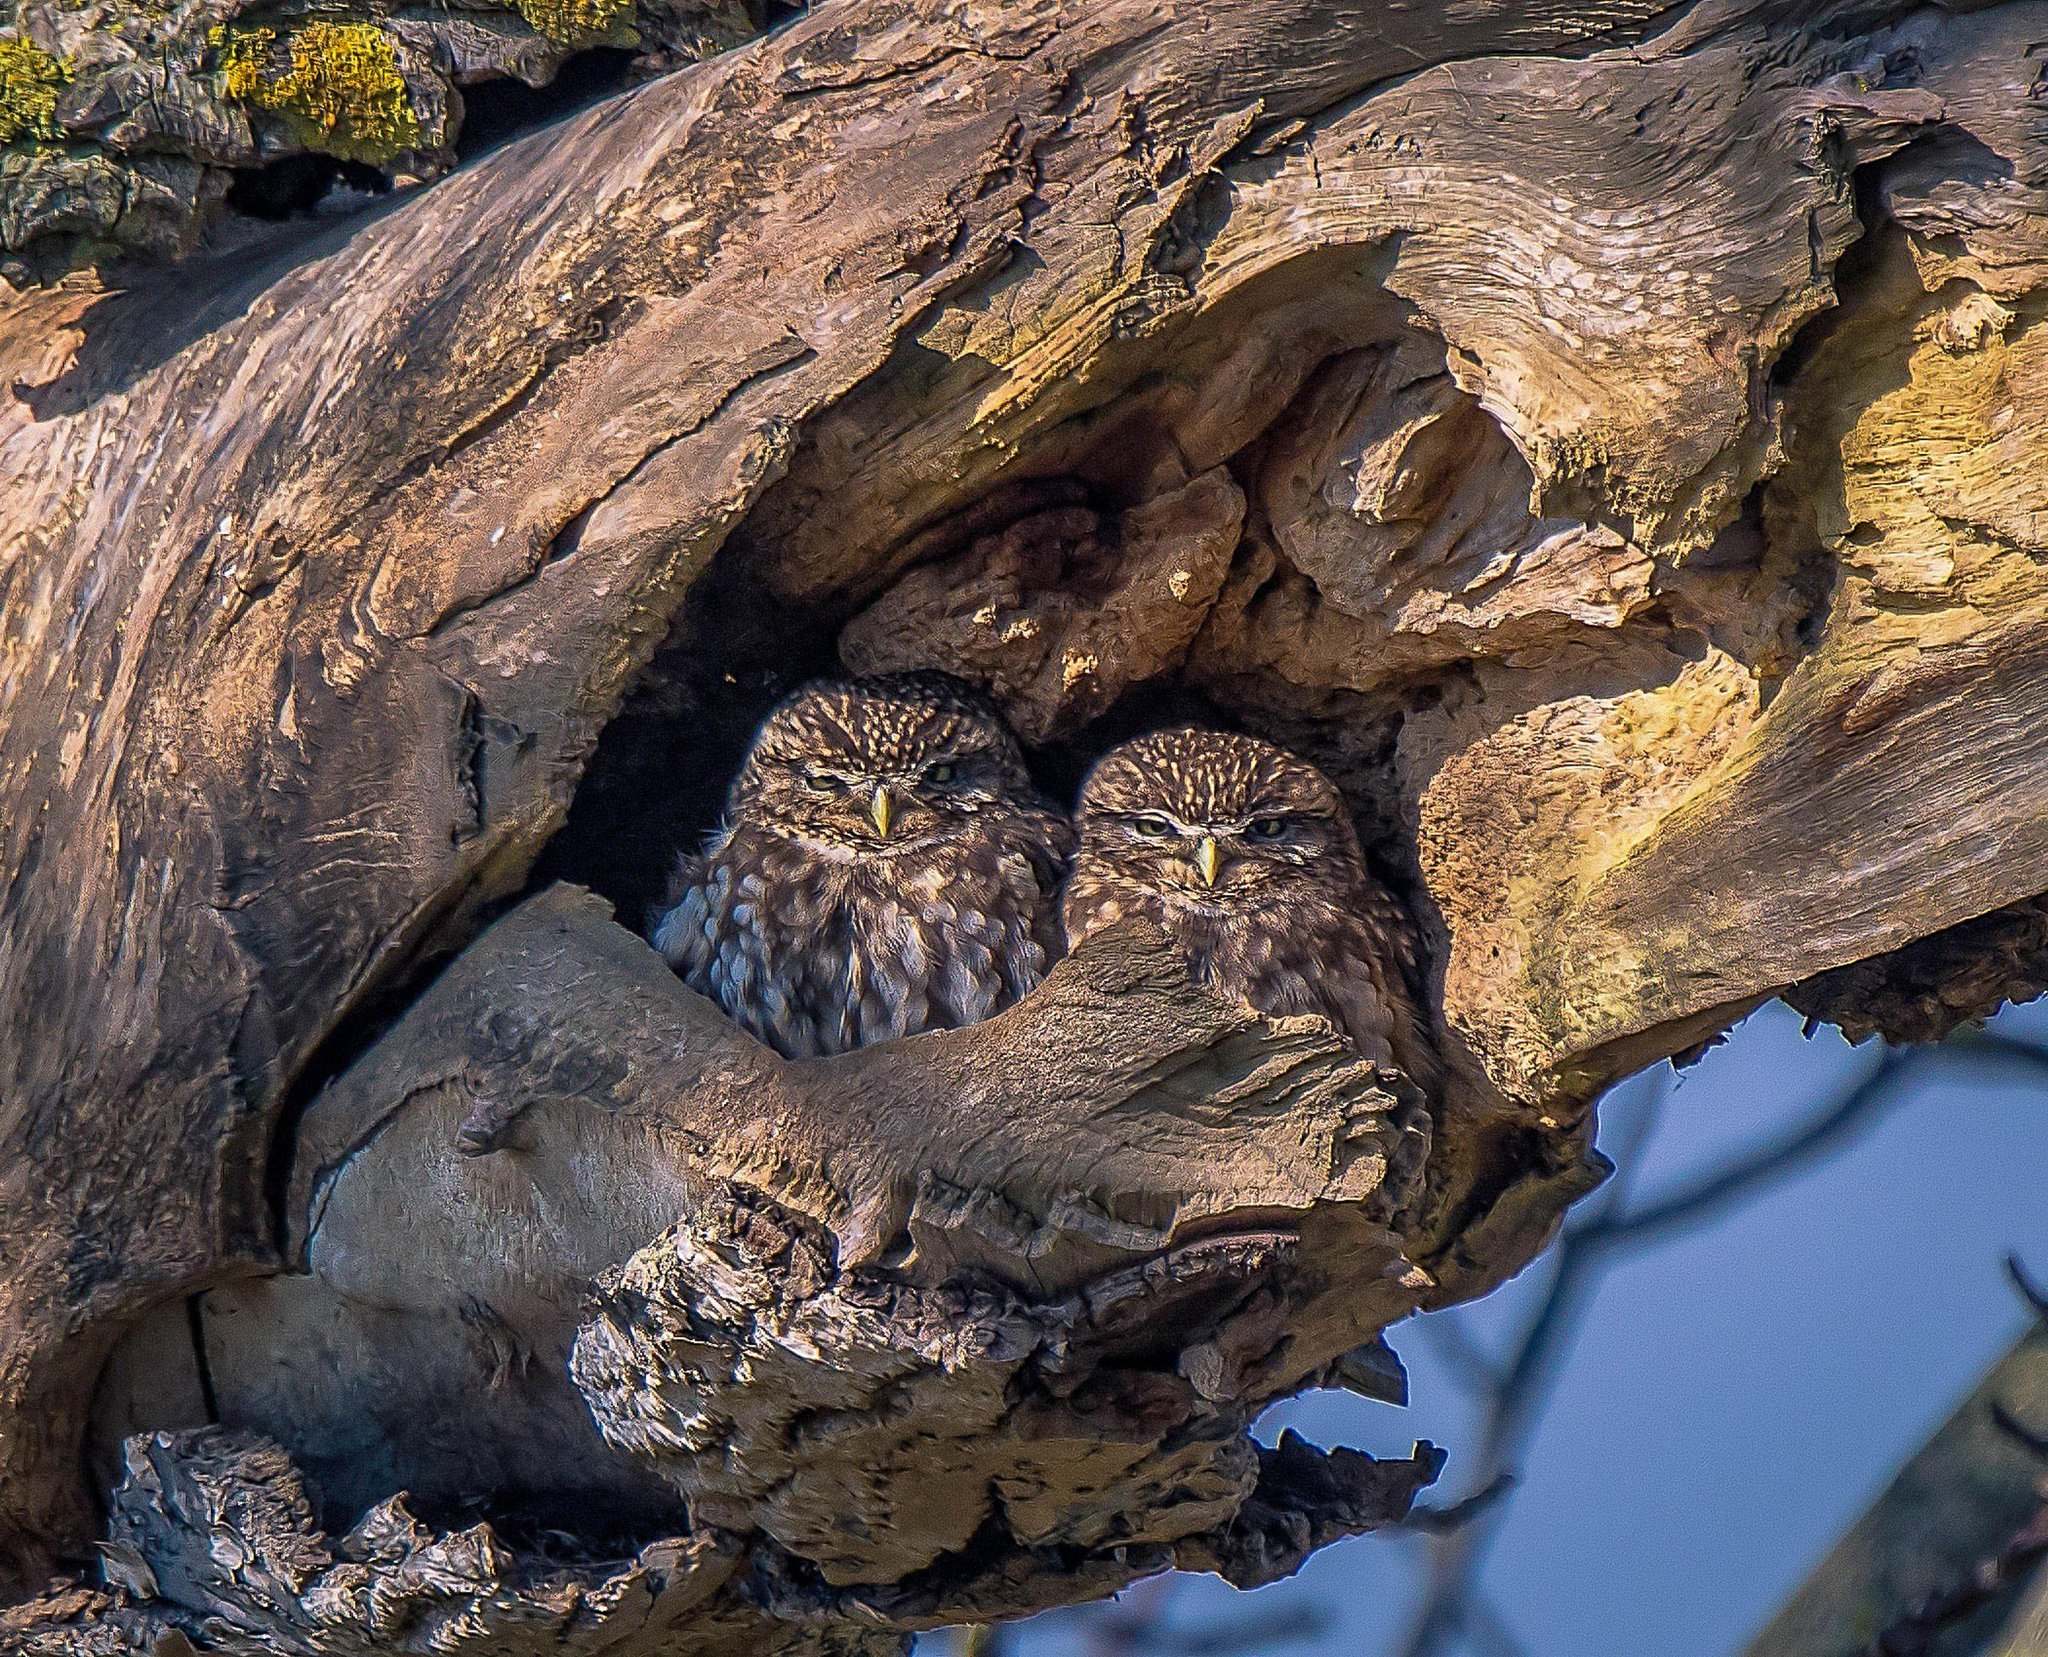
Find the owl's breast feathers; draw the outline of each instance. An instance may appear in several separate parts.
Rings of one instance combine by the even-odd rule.
[[[1364,888],[1355,882],[1342,891],[1325,891],[1313,883],[1294,883],[1276,901],[1232,906],[1179,900],[1109,870],[1092,869],[1084,862],[1067,887],[1064,910],[1067,947],[1122,918],[1144,919],[1164,931],[1187,961],[1193,980],[1271,1016],[1318,1015],[1335,1025],[1367,1060],[1399,1069],[1425,1089],[1433,1088],[1440,1068],[1404,967],[1405,950],[1394,919],[1382,912],[1362,913],[1355,900]]]
[[[692,988],[716,1001],[742,1028],[789,1057],[834,1053],[928,1029],[953,1028],[985,1018],[1016,1001],[1042,977],[1060,948],[1055,894],[1070,840],[1064,820],[1049,810],[976,820],[968,831],[886,857],[828,862],[774,831],[742,825],[706,857],[682,859],[651,933],[654,945]]]

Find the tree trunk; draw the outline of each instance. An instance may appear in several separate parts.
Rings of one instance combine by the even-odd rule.
[[[2029,1593],[2027,1579],[2036,1573],[2048,1505],[2042,1452],[2025,1440],[2048,1411],[2048,1329],[2037,1324],[2010,1349],[1905,1466],[1746,1650],[1745,1657],[1839,1657],[1845,1653],[1918,1651],[1925,1657],[2024,1657],[2043,1648],[2025,1627],[2048,1589],[2048,1572]]]
[[[1437,1466],[1250,1443],[1261,1405],[1318,1381],[1385,1387],[1377,1330],[1520,1270],[1597,1175],[1589,1102],[1615,1076],[1699,1043],[1772,994],[1851,1027],[1925,1037],[2048,981],[2037,895],[2048,890],[2048,329],[2048,129],[2032,54],[2048,5],[1550,4],[1520,8],[1134,0],[832,0],[778,33],[543,130],[378,213],[212,265],[74,276],[0,309],[0,848],[0,1528],[19,1595],[100,1544],[106,1587],[59,1586],[8,1615],[35,1649],[378,1650],[431,1633],[448,1650],[896,1650],[909,1630],[1099,1594],[1172,1562],[1262,1580],[1332,1537],[1395,1519]],[[1450,1080],[1432,1097],[1351,1057],[1326,1028],[1209,1002],[1144,933],[1091,943],[1020,1007],[978,1028],[804,1065],[774,1061],[682,989],[632,933],[672,851],[705,828],[752,722],[780,688],[833,663],[944,666],[990,686],[1054,783],[1141,722],[1194,713],[1274,735],[1325,764],[1417,925]]]

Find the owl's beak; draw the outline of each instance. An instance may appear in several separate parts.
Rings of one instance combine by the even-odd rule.
[[[886,839],[895,814],[895,801],[886,785],[876,787],[871,798],[869,812],[878,834]]]
[[[1216,838],[1205,835],[1200,841],[1197,853],[1197,863],[1206,885],[1213,888],[1216,883],[1220,868],[1220,851]]]

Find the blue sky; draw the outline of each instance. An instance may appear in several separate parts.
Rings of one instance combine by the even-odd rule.
[[[2023,1327],[2000,1263],[2011,1250],[2048,1268],[2048,1088],[1974,1074],[1918,1082],[1833,1157],[1762,1192],[1728,1217],[1615,1265],[1602,1279],[1562,1363],[1483,1573],[1487,1594],[1531,1657],[1730,1657]],[[1804,1117],[1826,1093],[1875,1060],[1827,1030],[1805,1039],[1797,1015],[1778,1005],[1757,1013],[1672,1087],[1633,1175],[1644,1198]],[[1192,1631],[1309,1604],[1328,1616],[1322,1632],[1263,1648],[1297,1657],[1377,1657],[1392,1650],[1412,1599],[1421,1549],[1407,1539],[1364,1538],[1325,1551],[1299,1577],[1248,1598],[1211,1579],[1179,1578],[1164,1599],[1169,1617]],[[1449,1489],[1476,1436],[1476,1414],[1424,1322],[1390,1332],[1411,1373],[1413,1404],[1405,1411],[1329,1393],[1294,1401],[1269,1414],[1267,1437],[1285,1423],[1318,1442],[1400,1454],[1418,1437],[1450,1449]],[[1482,1339],[1497,1340],[1526,1308],[1540,1268],[1462,1315]],[[1075,1657],[1087,1644],[1071,1619],[1049,1616],[1027,1631],[1024,1657]],[[2002,1015],[1998,1029],[2048,1046],[2048,1002]],[[1622,1122],[1658,1079],[1626,1082],[1602,1126]]]

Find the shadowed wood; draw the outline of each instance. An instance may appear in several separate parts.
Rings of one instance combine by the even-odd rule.
[[[1418,1302],[1432,1280],[1402,1258],[1399,1222],[1414,1211],[1428,1135],[1411,1088],[1383,1080],[1318,1020],[1270,1021],[1197,992],[1155,935],[1114,933],[1062,963],[1038,995],[990,1022],[819,1060],[786,1062],[738,1032],[587,895],[557,886],[498,922],[302,1120],[292,1197],[294,1272],[204,1294],[199,1334],[214,1412],[260,1458],[284,1450],[321,1493],[293,1525],[349,1529],[397,1488],[431,1509],[604,1514],[607,1529],[783,1556],[838,1589],[879,1594],[924,1575],[934,1603],[903,1627],[1048,1604],[1072,1591],[1037,1552],[1077,1547],[1131,1574],[1185,1546],[1226,1561],[1256,1514],[1270,1459],[1247,1435],[1260,1404],[1316,1376]],[[213,1452],[171,1420],[128,1417],[124,1497],[143,1536],[114,1535],[162,1587],[184,1548],[206,1550],[206,1526],[160,1491],[166,1459]],[[1437,1467],[1428,1452],[1409,1463],[1346,1463],[1318,1510],[1339,1531],[1394,1518]],[[496,1540],[434,1541],[496,1559]],[[346,1649],[339,1627],[312,1635],[317,1650]]]
[[[815,1260],[793,1276],[810,1294],[854,1293],[847,1272],[880,1265],[907,1292],[971,1280],[1055,1300],[1213,1236],[1269,1235],[1268,1253],[1326,1252],[1325,1272],[1343,1262],[1349,1303],[1320,1303],[1328,1328],[1299,1327],[1269,1390],[1328,1364],[1413,1304],[1430,1280],[1401,1261],[1397,1221],[1416,1207],[1428,1132],[1407,1088],[1392,1093],[1317,1020],[1262,1021],[1194,991],[1160,944],[1112,939],[1063,963],[1037,996],[993,1021],[823,1060],[785,1062],[740,1034],[588,896],[557,887],[497,925],[302,1122],[292,1205],[294,1256],[308,1272],[206,1295],[211,1383],[227,1420],[285,1441],[342,1510],[399,1486],[436,1501],[497,1486],[588,1488],[607,1474],[565,1361],[591,1280],[697,1213],[724,1215],[737,1198],[783,1213]],[[481,1104],[507,1100],[485,1155],[459,1141]],[[502,1404],[450,1437],[441,1424],[481,1391]],[[364,1459],[366,1418],[382,1451]]]

